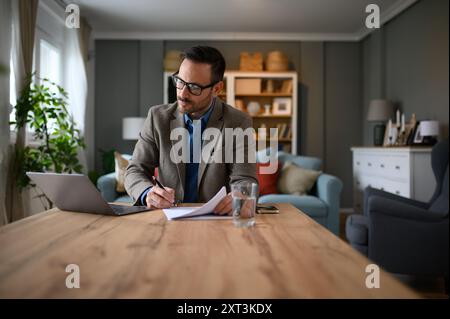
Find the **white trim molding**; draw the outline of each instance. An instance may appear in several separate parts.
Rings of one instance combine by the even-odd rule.
[[[248,32],[95,32],[94,30],[93,35],[94,39],[106,39],[129,40],[217,40],[221,41],[234,40],[257,41],[358,41],[357,34],[339,33],[282,33],[270,33]]]

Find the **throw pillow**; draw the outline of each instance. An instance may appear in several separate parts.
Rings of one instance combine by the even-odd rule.
[[[123,193],[126,191],[124,185],[124,179],[125,171],[129,163],[129,161],[123,157],[118,151],[114,152],[115,162],[115,166],[116,186],[116,191],[119,193]]]
[[[261,170],[261,167],[265,167],[269,166],[270,163],[256,163],[257,175],[258,180],[259,184],[259,195],[274,194],[278,193],[277,188],[277,183],[279,175],[279,165],[280,164],[276,163],[276,170],[274,173],[270,174],[262,174],[260,170]]]
[[[282,193],[287,194],[302,195],[306,195],[311,189],[314,185],[317,179],[322,172],[303,168],[294,164],[291,162],[285,162],[285,163],[281,171],[280,176],[278,183],[278,190]]]

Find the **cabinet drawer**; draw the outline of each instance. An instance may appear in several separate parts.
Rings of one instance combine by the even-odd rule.
[[[385,191],[401,196],[405,197],[410,198],[410,187],[409,183],[405,182],[387,181],[384,182]]]
[[[359,154],[354,157],[353,165],[355,173],[356,172],[363,172],[366,174],[372,175],[376,175],[377,173],[377,167],[378,157],[376,156],[372,156],[365,154]]]
[[[378,165],[379,174],[386,177],[392,178],[396,178],[405,180],[409,180],[410,170],[410,165],[409,156],[405,155],[403,156],[398,155],[394,156],[388,156],[384,158],[380,158]]]
[[[364,191],[365,188],[370,187],[380,189],[382,183],[379,178],[372,176],[364,175],[360,175],[359,177],[355,179],[355,189],[359,190]]]

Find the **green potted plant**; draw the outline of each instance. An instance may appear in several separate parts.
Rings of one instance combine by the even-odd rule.
[[[67,109],[68,97],[67,93],[62,87],[47,79],[32,75],[29,79],[14,107],[15,111],[15,121],[10,122],[18,130],[28,124],[37,146],[16,147],[14,173],[17,186],[22,191],[26,186],[36,187],[26,175],[27,171],[66,173],[81,173],[83,168],[78,159],[78,150],[85,147],[84,140],[74,122],[73,118]],[[38,197],[47,201],[42,203],[45,209],[51,208],[54,204],[42,193]]]

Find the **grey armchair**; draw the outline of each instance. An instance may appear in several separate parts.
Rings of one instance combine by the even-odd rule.
[[[347,218],[346,225],[346,236],[352,246],[389,272],[400,274],[444,276],[448,288],[449,264],[449,170],[448,160],[449,144],[448,139],[435,145],[432,151],[432,167],[437,183],[434,194],[428,203],[421,202],[405,198],[389,193],[371,188],[365,190],[363,215],[352,215]]]

